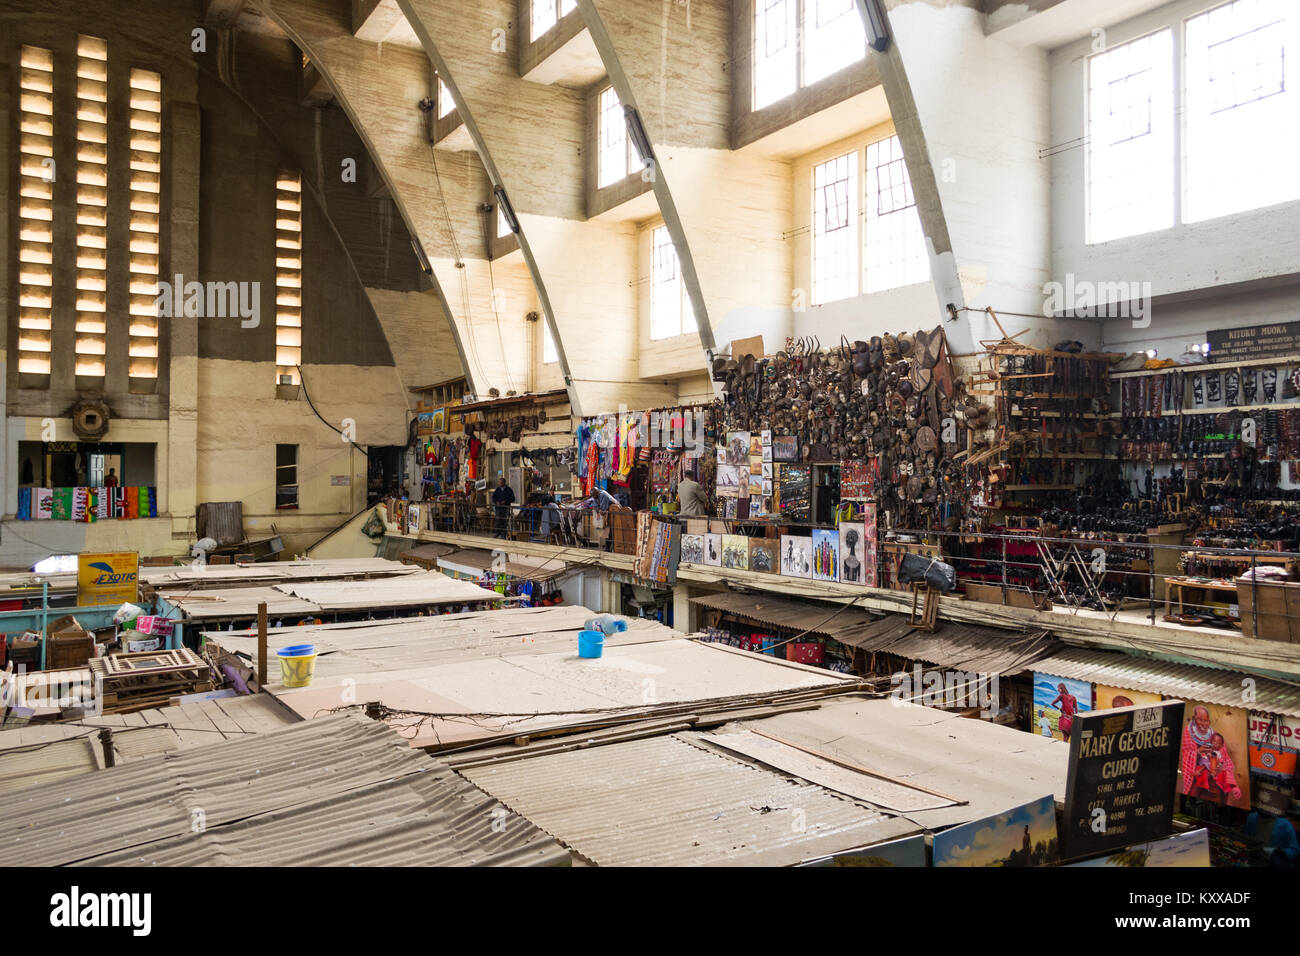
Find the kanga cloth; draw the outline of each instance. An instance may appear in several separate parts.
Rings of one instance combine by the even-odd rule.
[[[104,487],[95,489],[94,500],[94,520],[105,520],[109,518],[109,499],[111,495],[111,488]]]
[[[34,493],[33,517],[38,520],[50,519],[52,516],[54,491],[50,488],[35,488]]]
[[[126,490],[126,506],[124,518],[133,519],[139,517],[139,488],[134,486],[129,486]]]
[[[18,505],[16,516],[17,520],[31,520],[32,489],[28,488],[19,488]]]
[[[53,520],[69,520],[72,515],[74,489],[70,487],[54,488],[52,515]]]
[[[83,522],[87,521],[87,512],[89,500],[89,489],[83,486],[77,486],[73,491],[71,519],[74,521]]]
[[[140,513],[141,517],[148,517],[152,518],[157,517],[157,497],[156,488],[147,486],[141,486],[140,491]]]
[[[125,489],[119,486],[106,489],[108,502],[108,516],[111,518],[120,518],[125,517]]]

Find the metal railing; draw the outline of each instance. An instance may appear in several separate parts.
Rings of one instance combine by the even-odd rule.
[[[1239,623],[1247,634],[1300,642],[1300,583],[1290,606],[1277,582],[1260,576],[1261,568],[1300,569],[1300,552],[1151,542],[1140,534],[1125,535],[1094,531],[1046,535],[1012,529],[993,531],[913,529],[881,529],[876,551],[877,587],[905,590],[896,578],[897,562],[909,551],[938,557],[957,571],[958,589],[974,600],[1006,605],[1103,613],[1113,620],[1122,614],[1135,619],[1228,629]],[[463,501],[421,502],[420,529],[629,554],[634,550],[635,513],[569,505],[473,506]],[[758,538],[784,534],[804,536],[831,526],[789,522],[770,517],[743,519],[706,517],[710,527]],[[690,518],[669,514],[663,517],[685,525]],[[1285,622],[1295,616],[1294,636]],[[1261,636],[1261,617],[1267,626]]]

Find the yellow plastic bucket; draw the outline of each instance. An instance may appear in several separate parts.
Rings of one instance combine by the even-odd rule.
[[[282,683],[287,687],[304,687],[310,684],[314,675],[314,664],[317,656],[313,645],[296,645],[279,649],[275,652],[281,665]]]

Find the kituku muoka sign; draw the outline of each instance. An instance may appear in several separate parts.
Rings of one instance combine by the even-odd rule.
[[[1136,706],[1077,714],[1074,734],[1071,738],[1064,818],[1061,828],[1063,859],[1090,856],[1164,837],[1171,833],[1184,707],[1182,701],[1167,701],[1151,706]]]

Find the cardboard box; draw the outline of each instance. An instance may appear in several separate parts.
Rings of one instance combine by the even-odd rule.
[[[134,629],[141,634],[162,637],[170,637],[173,632],[173,622],[159,616],[147,615],[142,615],[134,621]]]

